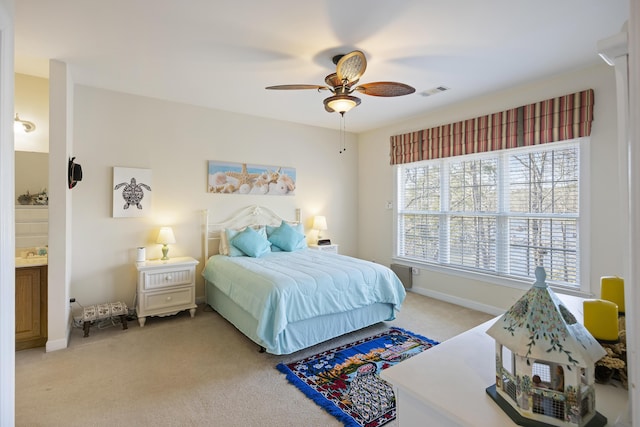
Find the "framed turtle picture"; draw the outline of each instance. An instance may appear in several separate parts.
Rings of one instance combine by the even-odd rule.
[[[113,198],[113,217],[141,217],[150,215],[152,190],[152,174],[150,169],[127,168],[121,167],[113,167],[113,182],[112,186]]]

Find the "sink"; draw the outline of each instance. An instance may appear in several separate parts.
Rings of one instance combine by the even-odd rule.
[[[16,248],[15,265],[16,267],[35,266],[48,265],[48,246],[38,246],[34,247]]]
[[[18,257],[15,258],[15,265],[17,268],[22,267],[31,266],[48,265],[48,255],[38,256],[37,254],[36,256]]]

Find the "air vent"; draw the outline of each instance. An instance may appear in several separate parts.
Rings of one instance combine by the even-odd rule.
[[[444,86],[439,86],[434,88],[426,90],[422,92],[421,91],[421,95],[426,97],[431,96],[448,90],[451,88]]]

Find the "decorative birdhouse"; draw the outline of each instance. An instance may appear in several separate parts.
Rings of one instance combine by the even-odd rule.
[[[496,340],[496,385],[487,388],[487,392],[506,413],[518,424],[528,426],[604,426],[608,420],[595,410],[594,370],[596,362],[607,353],[547,285],[544,267],[537,267],[535,272],[536,280],[531,289],[488,329],[487,333]]]

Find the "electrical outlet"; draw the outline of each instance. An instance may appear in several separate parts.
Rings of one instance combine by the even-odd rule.
[[[416,267],[412,267],[412,274],[414,275],[418,275],[420,274],[420,270]]]

